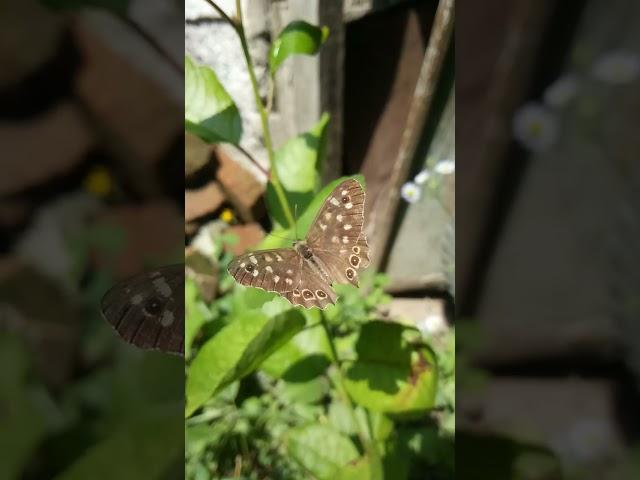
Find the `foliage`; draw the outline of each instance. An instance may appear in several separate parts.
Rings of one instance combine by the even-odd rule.
[[[422,467],[429,466],[441,478],[453,477],[453,333],[435,351],[414,326],[381,320],[381,306],[390,300],[384,292],[386,276],[365,271],[359,289],[346,285],[337,285],[338,303],[323,310],[298,308],[273,293],[237,285],[225,270],[231,258],[224,251],[229,238],[218,238],[212,261],[218,266],[218,297],[208,304],[202,299],[195,284],[187,280],[185,299],[186,317],[186,474],[188,479],[223,478],[297,478],[340,479],[423,478]],[[274,235],[268,235],[258,248],[273,248],[290,244],[282,238],[303,237],[330,191],[344,178],[320,186],[329,116],[325,114],[310,131],[304,132],[285,143],[278,151],[272,151],[268,126],[263,125],[271,172],[265,199]],[[197,133],[194,124],[216,116],[215,131],[234,131],[237,110],[213,71],[188,59],[187,91],[198,93],[187,97],[186,128]],[[292,54],[317,54],[329,31],[303,22],[292,22],[277,38],[270,53],[271,75]],[[205,140],[238,143],[239,137],[200,134]],[[292,204],[299,208],[296,226],[288,219]],[[244,46],[243,29],[234,25]],[[439,390],[439,376],[443,379],[445,390]],[[198,85],[208,81],[210,89]],[[264,105],[258,103],[258,110],[264,112]],[[219,112],[235,112],[226,117]]]

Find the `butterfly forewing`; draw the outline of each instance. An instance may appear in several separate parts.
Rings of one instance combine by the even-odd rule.
[[[293,248],[283,249],[285,248],[253,252],[236,257],[229,265],[228,270],[237,282],[243,285],[255,287],[281,294],[292,290],[300,282],[301,274],[302,259]]]
[[[101,302],[102,314],[124,340],[143,349],[156,349],[170,353],[184,355],[184,265],[169,265],[156,270],[139,274],[112,287],[104,296]]]
[[[365,192],[357,180],[350,179],[338,185],[326,199],[309,231],[307,238],[307,245],[325,266],[334,282],[341,283],[350,283],[358,287],[358,270],[365,268],[369,265],[369,249],[363,229],[364,223],[364,214]]]

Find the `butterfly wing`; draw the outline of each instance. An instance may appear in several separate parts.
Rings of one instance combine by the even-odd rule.
[[[331,304],[335,304],[337,297],[336,293],[326,281],[311,268],[309,262],[303,262],[300,278],[294,289],[281,294],[294,305],[299,305],[308,308],[316,307],[323,309]]]
[[[307,244],[334,282],[341,283],[350,283],[358,287],[358,271],[367,267],[370,263],[369,248],[363,229],[364,219],[365,191],[356,179],[349,179],[339,184],[330,194],[325,201],[309,230],[307,237]]]
[[[105,294],[101,302],[101,310],[104,317],[124,340],[143,349],[155,349],[184,356],[184,264],[167,266],[137,275],[114,286]]]
[[[302,268],[302,257],[292,248],[277,249],[252,252],[234,258],[228,266],[228,271],[237,282],[243,285],[259,288],[283,295],[285,293],[293,290],[300,281]]]

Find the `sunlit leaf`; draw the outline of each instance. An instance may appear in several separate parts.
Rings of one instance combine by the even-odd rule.
[[[206,66],[198,66],[188,55],[185,59],[185,129],[209,143],[227,142],[232,143],[238,143],[242,133],[242,127],[240,114],[234,102],[222,85],[213,70]]]
[[[305,324],[304,315],[293,309],[271,318],[257,311],[247,311],[239,315],[202,346],[190,366],[186,389],[187,402],[186,413],[190,415],[213,395],[228,384],[245,376],[254,370],[270,355],[296,334]]]
[[[320,27],[298,20],[290,23],[284,28],[273,43],[269,55],[270,72],[273,74],[286,59],[293,55],[305,54],[306,55],[315,55],[327,38],[329,34],[329,30],[327,26]]]
[[[409,334],[414,333],[414,329],[396,323],[377,321],[365,324],[362,329],[356,346],[357,360],[349,363],[346,372],[346,388],[353,399],[359,404],[373,411],[407,415],[423,412],[433,407],[435,399],[437,380],[437,367],[433,352],[424,345],[414,345],[408,340]]]
[[[325,113],[317,124],[310,130],[293,138],[275,152],[275,166],[290,207],[298,215],[304,212],[313,199],[319,183],[320,173],[326,152],[326,137],[329,115]],[[266,200],[270,216],[277,225],[287,225],[287,221],[275,190],[271,182],[267,185]]]
[[[299,463],[314,476],[322,480],[336,478],[335,474],[351,462],[355,462],[359,458],[359,454],[351,440],[327,425],[315,424],[310,424],[305,426],[292,429],[287,436],[287,451],[292,458]]]

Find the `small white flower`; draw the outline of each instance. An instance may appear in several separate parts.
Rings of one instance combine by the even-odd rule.
[[[435,172],[441,175],[449,175],[455,173],[455,164],[454,160],[446,159],[447,160],[442,160],[437,163],[434,168]]]
[[[537,151],[542,151],[553,145],[557,137],[558,131],[558,123],[554,114],[545,107],[539,104],[529,103],[521,107],[515,114],[513,122],[513,129],[515,138],[530,150]]]
[[[551,107],[560,108],[566,106],[576,96],[578,89],[578,80],[576,76],[569,74],[559,78],[544,91],[544,100],[545,104]]]
[[[614,51],[600,57],[593,65],[592,72],[595,78],[604,82],[616,85],[628,83],[637,79],[640,75],[640,59],[638,55],[633,53],[622,51]]]
[[[402,186],[401,191],[401,195],[403,199],[409,203],[413,203],[417,202],[420,198],[421,193],[419,187],[415,183],[411,182],[407,182]]]
[[[431,175],[429,171],[430,170],[425,169],[418,173],[414,179],[414,183],[418,185],[422,185],[426,183],[430,177]]]

